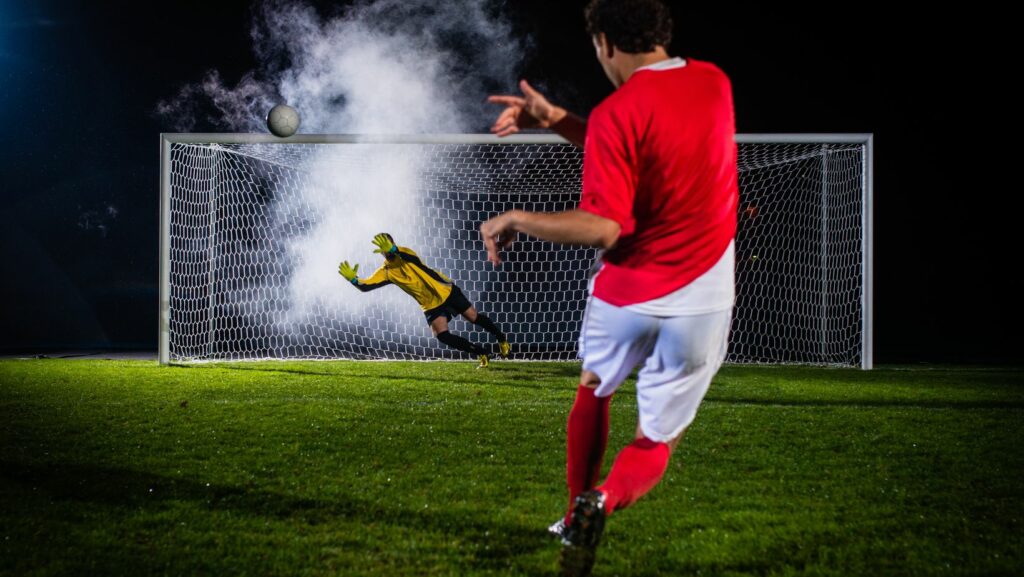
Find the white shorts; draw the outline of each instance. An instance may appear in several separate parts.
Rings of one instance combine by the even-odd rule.
[[[598,397],[611,396],[637,365],[644,363],[638,375],[637,394],[641,430],[648,439],[665,443],[678,436],[692,421],[713,377],[720,367],[726,355],[732,310],[728,309],[704,314],[668,317],[649,316],[618,307],[593,297],[588,302],[581,330],[579,351],[583,361],[583,369],[595,373],[601,381],[595,392]]]

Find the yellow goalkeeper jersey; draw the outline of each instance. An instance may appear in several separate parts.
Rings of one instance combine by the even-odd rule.
[[[397,247],[396,258],[388,260],[370,276],[364,279],[359,279],[355,286],[365,292],[391,284],[396,285],[416,300],[423,310],[429,310],[442,305],[451,293],[454,282],[443,274],[423,264],[414,251],[406,247]]]

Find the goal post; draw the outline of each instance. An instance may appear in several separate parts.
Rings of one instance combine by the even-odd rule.
[[[579,200],[583,153],[556,135],[521,134],[503,138],[472,134],[406,135],[298,135],[282,139],[268,134],[161,134],[159,359],[161,363],[212,360],[300,359],[406,359],[463,358],[435,342],[416,303],[394,287],[365,294],[347,285],[336,272],[340,260],[361,264],[360,276],[368,276],[381,262],[369,242],[375,232],[391,232],[399,244],[415,250],[425,262],[453,278],[479,310],[486,313],[509,334],[516,359],[574,360],[590,270],[597,251],[520,238],[500,269],[489,266],[476,228],[489,216],[513,208],[548,211],[571,210]],[[740,184],[737,243],[737,297],[727,363],[791,363],[872,368],[872,136],[868,134],[738,134]],[[453,329],[490,346],[489,335],[466,322]]]

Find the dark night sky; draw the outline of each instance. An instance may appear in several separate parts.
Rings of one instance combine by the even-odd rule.
[[[1014,279],[1016,205],[1012,149],[995,147],[992,137],[1008,119],[1013,94],[997,70],[998,48],[960,42],[971,33],[1003,38],[998,15],[981,11],[898,16],[882,5],[851,3],[717,3],[713,6],[677,2],[674,52],[716,62],[733,78],[739,132],[873,132],[875,136],[875,362],[1019,362],[1021,281]],[[0,0],[0,95],[7,133],[0,139],[1,227],[0,351],[39,351],[63,348],[157,348],[158,134],[172,128],[153,114],[156,103],[215,68],[230,82],[255,66],[248,33],[252,11],[248,2],[69,2]],[[515,28],[534,41],[524,56],[523,75],[548,89],[550,98],[584,114],[611,91],[582,29],[581,2],[508,1]]]

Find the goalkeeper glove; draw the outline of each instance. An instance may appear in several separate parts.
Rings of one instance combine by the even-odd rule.
[[[358,263],[353,267],[346,261],[341,261],[338,271],[340,275],[353,284],[358,284]]]
[[[378,247],[378,249],[373,251],[374,253],[387,254],[392,254],[397,252],[397,246],[383,233],[382,233],[375,236],[372,243]]]

